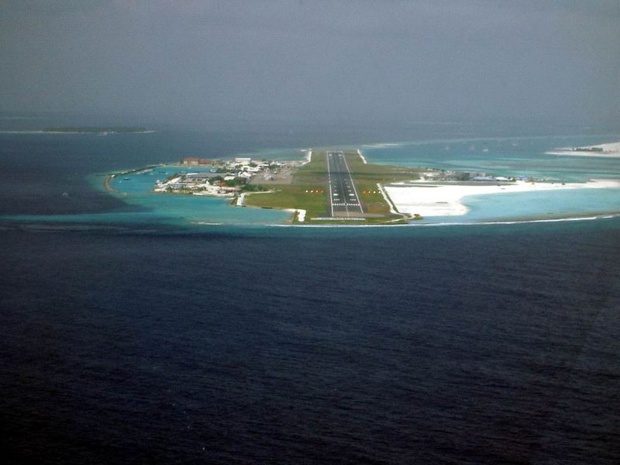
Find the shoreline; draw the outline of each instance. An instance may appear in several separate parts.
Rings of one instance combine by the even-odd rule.
[[[487,185],[476,186],[468,185],[457,185],[439,184],[422,181],[384,186],[386,192],[399,213],[427,217],[462,216],[469,212],[469,208],[463,203],[463,199],[470,196],[487,195],[507,193],[520,193],[565,190],[610,188],[615,189],[620,189],[620,180],[599,180],[590,181],[586,183],[571,183],[567,184],[557,183],[535,183],[519,181],[509,184]]]
[[[121,195],[121,192],[112,187],[111,184],[112,180],[117,176],[114,174],[110,174],[105,177],[103,184],[106,191],[112,193],[116,194]]]
[[[114,188],[111,184],[113,179],[114,179],[118,176],[133,174],[153,169],[165,165],[158,164],[154,165],[147,165],[143,167],[120,171],[120,172],[107,173],[104,179],[103,184],[106,191],[117,195],[126,196],[127,194]]]
[[[458,222],[443,222],[429,223],[413,221],[405,224],[372,224],[368,225],[354,224],[313,224],[308,222],[301,224],[291,224],[275,223],[264,226],[269,227],[321,228],[327,229],[352,228],[415,228],[455,227],[484,226],[502,226],[519,225],[539,223],[555,223],[585,221],[607,220],[620,218],[620,212],[610,213],[599,213],[564,215],[560,215],[553,217],[544,218],[535,216],[529,217],[516,217],[511,219],[501,220],[468,221]]]
[[[218,221],[191,221],[189,225],[227,227],[236,228],[240,227],[261,228],[310,228],[331,230],[346,228],[382,229],[389,228],[428,228],[461,227],[508,226],[542,223],[556,223],[589,221],[612,220],[620,220],[620,212],[615,213],[598,213],[566,215],[548,218],[530,217],[524,217],[502,220],[469,221],[457,222],[438,222],[434,223],[412,222],[404,224],[374,224],[370,225],[350,224],[314,224],[306,222],[300,224],[289,222],[254,224],[249,223],[235,224]],[[128,222],[121,219],[118,223],[106,216],[98,221],[93,221],[93,216],[89,214],[67,215],[16,215],[0,215],[0,227],[5,229],[14,228],[21,230],[26,226],[53,228],[57,226],[65,230],[74,226],[81,231],[86,227],[90,229],[102,227],[108,229],[118,227],[127,228]],[[182,229],[186,229],[187,223],[183,223]],[[46,226],[35,226],[40,224]]]
[[[478,221],[466,217],[471,210],[467,205],[465,198],[505,193],[527,193],[592,189],[613,189],[610,195],[615,196],[620,188],[620,179],[595,179],[582,183],[574,182],[570,183],[526,180],[511,181],[498,178],[496,182],[480,181],[467,183],[448,180],[419,180],[403,181],[390,184],[378,184],[378,189],[389,207],[390,213],[399,215],[409,224],[416,224],[429,226],[443,224],[442,220],[434,218],[446,217],[446,224],[479,224],[485,222],[504,224],[510,213],[510,205],[514,202],[516,215],[509,222],[567,220],[582,217],[620,215],[620,209],[603,203],[603,208],[597,209],[595,204],[591,214],[583,214],[579,208],[571,215],[570,204],[556,211],[557,216],[548,216],[552,213],[542,214],[534,207],[531,216],[519,203],[519,199],[515,198],[506,203],[505,213],[497,214],[497,220],[492,216]],[[112,195],[124,197],[128,194],[114,187],[113,182],[116,177],[136,173],[161,166],[175,165],[163,163],[109,173],[104,178],[103,185],[106,191]],[[291,208],[277,208],[292,214],[288,221],[290,224],[307,225],[306,210]],[[246,196],[262,192],[244,192],[236,196],[226,195],[221,197],[232,197],[231,206],[246,207]],[[306,164],[312,159],[313,149],[303,149],[302,154]],[[365,164],[367,163],[361,150],[355,150]],[[430,220],[426,222],[418,221],[425,219]],[[376,225],[367,224],[362,227]],[[463,217],[463,222],[457,217]]]
[[[615,142],[613,143],[609,143],[589,146],[569,148],[571,147],[558,148],[544,153],[548,155],[592,157],[609,158],[620,158],[620,142]]]

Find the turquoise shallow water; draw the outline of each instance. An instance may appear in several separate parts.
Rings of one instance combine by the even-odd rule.
[[[546,155],[545,152],[559,146],[592,144],[600,141],[600,136],[596,138],[507,138],[448,140],[363,146],[363,153],[371,162],[459,170],[471,170],[506,176],[527,176],[565,182],[585,182],[591,179],[620,179],[620,159],[610,159]],[[111,186],[121,193],[120,198],[127,204],[147,210],[137,215],[145,220],[158,218],[172,223],[233,224],[269,224],[285,222],[291,216],[288,212],[231,207],[229,199],[155,194],[151,191],[155,182],[179,171],[192,172],[201,169],[172,166],[158,166],[153,169],[116,177]],[[620,189],[603,188],[471,196],[462,200],[470,210],[465,216],[428,218],[422,224],[516,221],[562,218],[576,216],[606,215],[620,212]],[[283,151],[290,156],[297,152]],[[260,155],[269,156],[268,151]]]
[[[468,170],[500,176],[527,176],[561,182],[586,182],[592,179],[620,179],[620,159],[546,155],[546,151],[559,147],[590,145],[620,140],[620,135],[605,136],[556,136],[441,139],[383,144],[358,145],[370,163],[417,166],[449,170]],[[118,175],[110,183],[115,192],[111,193],[104,189],[103,174],[86,175],[91,189],[101,196],[115,199],[122,207],[97,212],[57,214],[4,214],[3,219],[37,222],[112,223],[164,224],[182,226],[223,224],[228,225],[260,225],[285,224],[292,214],[284,211],[232,207],[228,198],[155,194],[153,188],[157,179],[163,179],[179,171],[194,172],[201,168],[160,165],[148,170]],[[465,216],[426,218],[421,224],[431,224],[537,220],[542,219],[615,214],[620,212],[620,189],[581,189],[561,191],[470,196],[462,200],[470,209]],[[245,151],[238,153],[257,159],[300,159],[304,156],[300,148],[261,148],[255,152]],[[109,142],[91,138],[85,141],[100,153]],[[156,152],[151,161],[145,152],[136,158],[147,162],[160,163],[165,154]],[[124,166],[127,170],[140,168],[140,164]],[[156,145],[151,139],[141,139],[146,144]],[[131,147],[128,154],[132,154],[141,146]],[[121,150],[123,146],[110,145],[110,149]],[[66,200],[71,201],[74,192],[70,191]],[[121,162],[117,161],[113,164],[118,168]]]
[[[586,189],[555,191],[550,192],[546,191],[508,194],[473,196],[464,198],[463,202],[470,210],[466,217],[469,221],[501,221],[556,218],[560,217],[617,214],[620,208],[620,189],[603,189]]]
[[[620,179],[620,159],[547,155],[546,152],[558,147],[568,147],[590,145],[620,140],[620,135],[605,136],[559,137],[534,137],[453,139],[368,145],[361,148],[369,162],[408,166],[418,166],[449,170],[461,170],[481,172],[497,176],[517,177],[521,176],[558,182],[584,183],[593,179]],[[602,188],[482,195],[465,197],[462,201],[470,210],[466,215],[451,217],[438,217],[426,219],[425,223],[455,223],[534,220],[580,216],[616,214],[620,212],[620,188]]]
[[[474,170],[496,175],[546,177],[557,180],[582,182],[592,178],[620,178],[620,159],[547,155],[546,152],[558,147],[568,147],[598,144],[620,140],[620,135],[599,136],[561,137],[552,136],[542,137],[487,138],[449,139],[369,145],[361,147],[369,162],[409,166],[419,166],[450,170]]]
[[[286,211],[247,208],[239,208],[231,206],[231,198],[218,198],[203,196],[171,195],[153,192],[154,183],[178,172],[199,172],[201,168],[190,168],[175,166],[162,166],[146,171],[116,176],[111,183],[111,187],[120,193],[117,196],[129,205],[148,210],[141,215],[161,218],[167,222],[182,223],[267,224],[283,222],[292,215]]]

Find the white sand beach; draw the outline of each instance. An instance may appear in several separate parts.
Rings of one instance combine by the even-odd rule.
[[[561,148],[546,152],[546,154],[552,155],[569,156],[603,157],[610,158],[620,158],[620,142],[613,143],[610,143],[590,146]]]
[[[593,180],[586,183],[537,183],[518,181],[509,184],[493,185],[439,185],[423,181],[389,185],[383,187],[399,212],[413,215],[417,214],[424,217],[465,215],[469,209],[462,203],[462,199],[467,196],[489,194],[493,194],[574,189],[605,188],[620,188],[620,180]]]
[[[297,212],[298,216],[298,222],[305,222],[306,210],[302,209],[298,209],[294,211]]]

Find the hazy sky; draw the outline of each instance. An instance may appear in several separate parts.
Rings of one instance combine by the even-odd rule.
[[[220,115],[247,118],[340,120],[344,118],[398,120],[460,120],[470,118],[522,118],[607,123],[620,121],[620,0],[430,0],[426,1],[372,0],[215,0],[193,1],[171,0],[0,0],[0,111],[54,111],[145,116],[152,118],[195,121]]]

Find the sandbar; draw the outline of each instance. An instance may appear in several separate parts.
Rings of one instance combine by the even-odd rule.
[[[518,181],[510,183],[495,185],[478,185],[439,184],[423,181],[415,181],[407,183],[399,183],[382,186],[400,213],[425,217],[466,215],[469,210],[462,202],[463,197],[476,195],[560,190],[598,188],[620,188],[620,180],[593,180],[586,183],[549,183]]]
[[[595,157],[614,158],[620,158],[620,142],[611,143],[589,146],[566,148],[559,148],[545,153],[551,155],[570,156]]]

